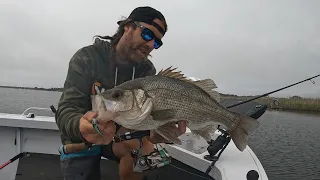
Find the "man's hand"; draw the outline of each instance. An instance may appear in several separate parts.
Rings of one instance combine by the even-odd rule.
[[[99,129],[104,136],[102,136],[98,133],[97,133],[93,127],[92,122],[93,118],[95,118],[99,115],[95,112],[90,112],[89,110],[80,120],[80,132],[83,138],[90,143],[95,144],[108,144],[112,141],[114,136],[116,132],[116,127],[114,122],[110,120],[108,121],[99,122],[97,121]]]
[[[132,157],[131,152],[132,150],[139,149],[140,147],[140,142],[137,138],[132,140],[128,140],[118,143],[113,144],[113,151],[118,153],[122,152],[121,156],[117,156],[120,157],[119,172],[119,179],[122,180],[137,180],[137,179],[141,180],[145,176],[145,172],[133,172],[133,164],[135,159]],[[145,138],[142,138],[143,143],[142,146],[142,155],[147,155],[153,152],[154,152],[154,147],[153,143],[150,142],[147,137],[143,137]]]
[[[164,125],[168,128],[170,128],[171,134],[176,137],[178,137],[186,132],[186,126],[187,128],[186,121],[184,120],[182,120],[178,122],[178,127],[175,126],[175,123]],[[154,144],[159,143],[171,143],[163,137],[157,133],[155,131],[154,133],[150,132],[150,136],[149,141],[150,141]]]

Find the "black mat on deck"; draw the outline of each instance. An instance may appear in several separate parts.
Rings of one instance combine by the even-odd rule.
[[[21,158],[19,164],[17,173],[16,180],[63,180],[63,177],[61,176],[59,160],[59,156],[42,154],[32,154],[28,157]],[[170,165],[153,171],[149,171],[149,176],[152,177],[157,175],[159,180],[165,179],[166,180],[173,179],[177,180],[181,179],[186,180],[199,180],[203,179],[199,175],[208,178],[205,174],[179,162],[180,161],[173,160],[172,165],[176,166],[181,169],[178,169]],[[118,180],[118,164],[112,161],[102,160],[101,163],[102,180]],[[151,178],[149,180],[157,180]],[[192,175],[196,173],[197,175]]]

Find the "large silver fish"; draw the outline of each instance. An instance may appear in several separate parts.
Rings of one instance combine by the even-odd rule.
[[[218,125],[223,126],[229,133],[237,148],[242,152],[246,147],[249,133],[258,128],[260,122],[247,116],[232,112],[219,104],[219,93],[214,90],[217,87],[213,80],[209,79],[194,81],[190,81],[179,72],[175,72],[171,67],[165,70],[161,70],[157,75],[140,78],[128,81],[112,89],[106,90],[93,98],[93,104],[95,104],[95,110],[99,112],[101,119],[103,119],[103,114],[108,111],[115,114],[114,121],[126,128],[134,130],[153,130],[168,140],[177,144],[181,144],[180,139],[173,136],[166,124],[177,122],[180,120],[187,120],[187,126],[194,134],[202,136],[205,140],[210,141],[211,139],[210,133],[214,133]]]

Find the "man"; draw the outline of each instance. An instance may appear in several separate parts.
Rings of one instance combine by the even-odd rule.
[[[88,150],[74,153],[67,155],[61,155],[61,168],[65,180],[77,179],[78,180],[100,180],[100,160],[102,156],[119,163],[119,175],[121,180],[130,179],[142,179],[141,174],[134,173],[132,166],[133,159],[130,154],[132,150],[139,147],[139,142],[136,140],[125,141],[116,143],[112,141],[118,129],[116,125],[113,121],[103,124],[98,124],[98,130],[104,134],[104,137],[97,133],[97,130],[93,129],[92,119],[97,117],[97,113],[91,112],[92,106],[90,97],[103,89],[109,89],[131,79],[155,74],[156,70],[151,61],[147,58],[152,50],[160,48],[163,44],[161,40],[167,31],[167,25],[164,16],[158,11],[150,7],[138,7],[132,11],[128,19],[118,22],[119,27],[115,35],[97,38],[94,44],[82,48],[76,52],[70,61],[67,75],[64,86],[64,90],[59,102],[56,114],[56,121],[61,133],[62,144],[82,143],[97,144],[102,146],[94,146]],[[158,134],[152,134],[149,139],[145,137],[143,151],[148,154],[151,151],[152,143],[163,142]],[[178,136],[186,132],[186,125],[184,121],[181,121],[178,128],[172,126],[174,135]],[[110,42],[100,40],[100,39],[111,40]],[[112,120],[111,114],[108,120]]]

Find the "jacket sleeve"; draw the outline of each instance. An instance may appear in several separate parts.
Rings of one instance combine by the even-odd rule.
[[[64,137],[75,143],[84,142],[84,140],[80,134],[79,125],[80,118],[88,111],[91,109],[90,92],[92,81],[92,77],[90,69],[91,67],[88,60],[89,59],[84,50],[80,49],[79,51],[74,54],[69,63],[67,75],[64,85],[64,89],[60,99],[58,103],[58,108],[55,116],[58,127],[62,133]]]

